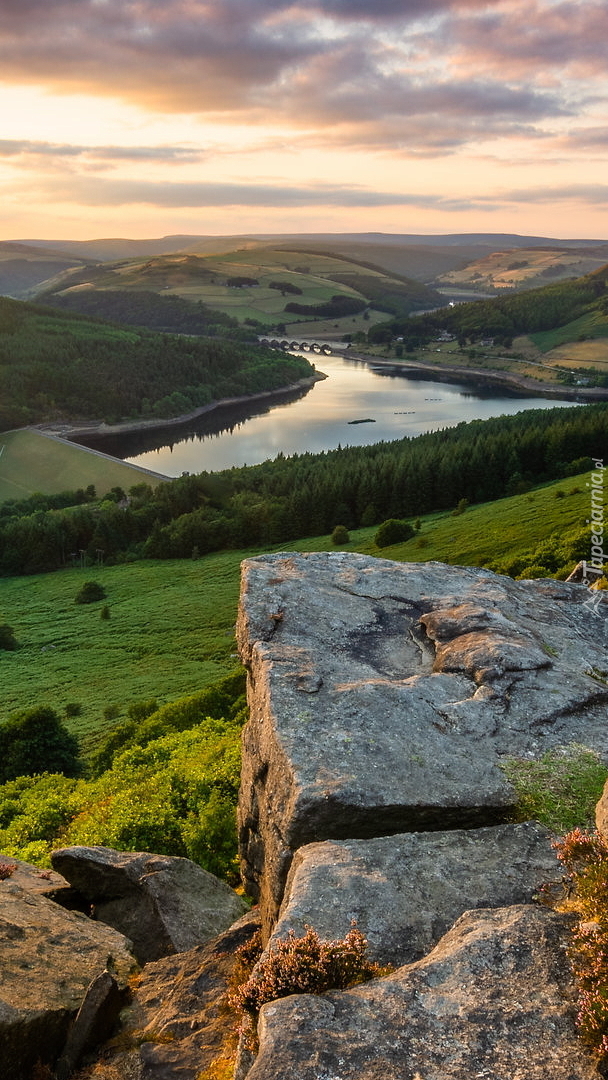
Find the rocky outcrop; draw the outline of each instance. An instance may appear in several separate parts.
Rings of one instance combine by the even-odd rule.
[[[354,920],[367,940],[369,958],[382,964],[401,965],[423,958],[464,911],[476,907],[498,907],[531,902],[543,884],[563,876],[547,830],[530,823],[467,830],[403,834],[368,840],[328,841],[299,848],[294,857],[279,918],[267,946],[271,948],[293,930],[297,937],[304,935],[307,926],[313,926],[323,940],[343,939]]]
[[[116,988],[117,994],[110,1012],[104,1007],[104,1031],[115,1022],[123,1000],[129,974],[136,966],[128,940],[114,929],[91,920],[81,913],[67,911],[41,894],[41,883],[55,884],[52,878],[40,877],[45,873],[21,863],[14,875],[0,882],[0,952],[2,957],[0,980],[0,1045],[4,1076],[13,1080],[30,1080],[32,1070],[37,1061],[52,1065],[64,1050],[70,1027],[85,999],[90,984],[105,972]],[[89,1034],[95,1038],[95,1024]]]
[[[268,555],[245,561],[237,633],[242,658],[249,672],[250,719],[245,730],[239,824],[242,870],[248,892],[260,900],[265,935],[270,934],[278,913],[293,853],[305,844],[328,839],[367,838],[413,831],[481,827],[506,821],[515,797],[499,765],[505,755],[539,755],[551,746],[581,741],[606,756],[605,717],[608,687],[592,676],[605,662],[596,613],[584,605],[589,595],[583,586],[545,579],[520,583],[484,570],[432,563],[404,564],[338,552]]]
[[[320,996],[296,995],[269,1003],[261,1009],[259,1028],[260,1052],[247,1077],[251,1080],[380,1080],[598,1080],[597,1064],[576,1035],[568,963],[565,955],[567,918],[539,907],[521,906],[465,913],[427,957],[388,976],[343,992],[332,992]]]
[[[133,943],[133,952],[141,964],[190,949],[211,939],[226,929],[247,910],[247,905],[229,886],[187,859],[146,853],[119,852],[103,847],[76,847],[56,850],[51,856],[53,867],[93,904],[95,918],[127,935]]]

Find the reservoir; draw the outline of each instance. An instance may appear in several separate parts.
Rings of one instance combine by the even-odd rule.
[[[497,386],[476,389],[473,385],[434,381],[411,372],[397,375],[392,367],[382,368],[338,355],[315,357],[318,368],[328,376],[306,390],[231,407],[225,407],[183,424],[151,431],[79,440],[87,445],[152,470],[175,478],[185,472],[216,471],[236,466],[257,464],[280,454],[314,453],[351,445],[362,445],[414,436],[463,422],[531,409],[573,405],[571,401],[519,396]]]

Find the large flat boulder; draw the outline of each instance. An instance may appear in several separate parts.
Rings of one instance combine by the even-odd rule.
[[[293,852],[306,843],[329,839],[364,838],[413,831],[479,827],[504,822],[512,809],[514,794],[499,766],[504,755],[538,755],[553,746],[582,741],[606,757],[605,714],[608,688],[592,676],[605,662],[595,614],[585,604],[588,594],[584,586],[550,580],[517,582],[485,570],[432,563],[406,564],[341,553],[271,554],[244,562],[237,632],[241,656],[248,669],[250,719],[245,729],[239,824],[242,870],[248,892],[260,901],[266,935],[276,920]]]
[[[106,971],[111,975],[119,991],[126,991],[129,973],[136,967],[128,939],[111,927],[95,922],[78,912],[69,912],[39,893],[35,867],[27,874],[21,863],[20,879],[30,877],[34,887],[31,891],[11,878],[0,880],[0,1057],[3,1067],[2,1075],[13,1080],[31,1080],[31,1073],[36,1062],[52,1065],[63,1051],[70,1026],[84,1001],[89,985]]]
[[[368,956],[379,963],[400,966],[425,956],[464,911],[474,908],[499,907],[531,902],[543,883],[561,878],[562,870],[552,847],[551,833],[533,822],[465,830],[403,834],[367,840],[329,841],[304,846],[295,852],[278,921],[268,943],[268,949],[293,931],[299,938],[311,925],[324,941],[344,938],[354,920],[368,942]]]
[[[428,957],[385,977],[342,992],[331,992],[320,996],[296,995],[266,1004],[261,1010],[259,1025],[260,1050],[247,1080],[376,1080],[598,1080],[596,1060],[577,1036],[571,977],[566,956],[567,918],[533,905],[466,912]]]
[[[190,949],[213,938],[226,929],[247,910],[247,904],[229,886],[187,859],[148,853],[119,852],[109,848],[76,846],[57,850],[51,856],[53,867],[93,904],[96,919],[117,929],[131,939],[135,956],[142,963]]]

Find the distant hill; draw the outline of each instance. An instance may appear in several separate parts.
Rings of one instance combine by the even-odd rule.
[[[520,249],[544,248],[553,251],[558,262],[562,253],[579,253],[600,258],[602,253],[593,250],[606,246],[607,241],[591,239],[560,240],[555,238],[498,233],[481,233],[434,235],[367,233],[293,233],[220,236],[180,234],[149,239],[103,238],[82,241],[64,240],[27,239],[0,243],[0,293],[23,299],[34,299],[37,293],[56,285],[54,273],[87,264],[114,263],[124,260],[152,259],[169,255],[221,256],[234,252],[285,248],[322,251],[341,257],[374,264],[377,269],[441,287],[480,288],[480,280],[470,278],[477,273],[484,275],[474,264],[494,252],[508,253]],[[452,271],[465,272],[463,279],[441,278]],[[519,287],[528,287],[528,275],[521,275]],[[574,274],[593,267],[588,265],[572,270]],[[489,280],[485,285],[492,291],[496,282]]]
[[[40,288],[43,282],[71,268],[85,265],[86,260],[61,251],[55,251],[50,248],[33,246],[14,242],[0,242],[0,294],[11,296],[18,299],[25,299]]]
[[[534,288],[552,282],[580,276],[601,268],[608,260],[608,244],[599,244],[594,246],[561,248],[551,247],[513,248],[487,253],[471,261],[464,267],[451,269],[439,275],[436,283],[445,287],[455,286],[497,291]]]
[[[308,324],[314,323],[316,335],[337,339],[391,315],[400,316],[442,304],[440,293],[415,279],[395,271],[388,271],[370,261],[319,249],[292,247],[270,247],[252,243],[237,250],[207,254],[172,252],[164,255],[144,256],[84,266],[57,276],[39,293],[39,299],[63,308],[127,323],[194,333],[207,332],[194,326],[194,308],[210,322],[248,326],[263,332],[272,329],[295,336],[309,334]]]

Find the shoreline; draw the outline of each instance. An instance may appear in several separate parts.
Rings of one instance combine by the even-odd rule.
[[[480,386],[501,386],[523,396],[560,399],[583,403],[608,400],[608,388],[596,387],[574,387],[553,383],[543,384],[542,389],[535,380],[517,373],[451,365],[437,365],[418,360],[412,361],[395,358],[384,358],[362,352],[349,350],[343,357],[375,366],[392,368],[397,372],[416,372],[438,382],[462,382]],[[103,421],[61,422],[44,423],[28,426],[33,430],[70,441],[89,436],[100,437],[159,430],[186,423],[223,408],[288,394],[296,390],[308,388],[328,377],[323,372],[316,372],[290,385],[271,390],[221,399],[176,417],[125,421],[110,425]]]
[[[433,375],[437,381],[460,381],[480,384],[487,383],[503,385],[524,395],[542,398],[557,398],[589,403],[596,401],[608,400],[608,388],[598,387],[574,387],[553,383],[543,384],[542,390],[536,381],[526,376],[504,371],[443,365],[439,366],[421,361],[381,358],[365,353],[355,353],[349,350],[345,358],[358,360],[371,365],[391,367],[398,371],[403,370],[413,371]]]
[[[103,421],[43,423],[29,426],[30,430],[69,441],[84,436],[106,436],[126,434],[142,431],[154,431],[188,422],[219,409],[271,397],[285,395],[297,390],[311,387],[317,382],[328,378],[323,372],[315,371],[313,375],[305,377],[292,384],[272,390],[217,400],[185,414],[171,418],[126,421],[115,424],[108,424]]]

